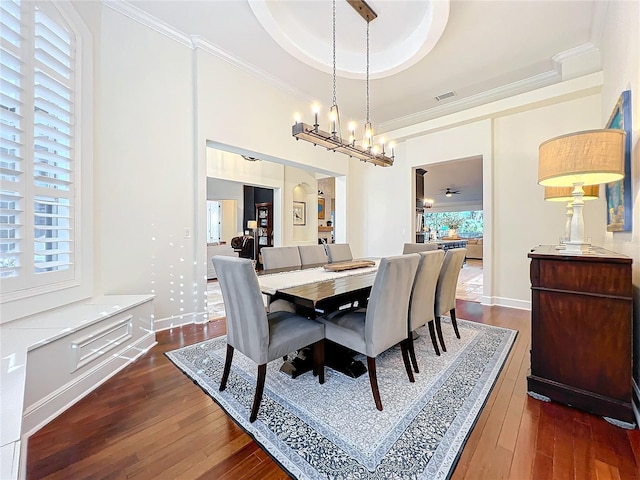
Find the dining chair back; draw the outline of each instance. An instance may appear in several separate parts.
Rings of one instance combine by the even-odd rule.
[[[370,382],[377,410],[383,410],[377,379],[376,356],[400,342],[406,371],[410,381],[415,381],[409,361],[407,338],[408,307],[412,287],[420,258],[418,254],[410,254],[381,259],[371,291],[368,304],[366,309],[338,311],[318,319],[325,324],[325,334],[327,339],[367,356],[367,364]]]
[[[215,256],[212,260],[218,274],[226,315],[227,341],[226,359],[220,386],[221,391],[225,390],[235,348],[258,364],[257,384],[249,422],[255,421],[261,401],[265,380],[267,363],[309,345],[313,345],[314,370],[319,376],[320,383],[324,383],[324,325],[291,312],[281,311],[266,313],[256,273],[251,260],[233,257]]]
[[[300,257],[302,266],[308,265],[319,264],[328,264],[328,257],[324,245],[316,244],[318,245],[302,245],[298,246],[299,252]]]
[[[435,292],[438,278],[445,254],[443,250],[435,250],[419,253],[420,259],[413,284],[411,294],[409,306],[408,338],[409,344],[409,352],[415,373],[419,373],[415,352],[413,340],[414,336],[413,332],[423,325],[428,325],[431,338],[436,354],[441,355],[438,346],[435,334],[434,322]]]
[[[460,338],[455,314],[456,300],[456,291],[459,274],[465,259],[466,253],[466,248],[454,248],[447,250],[445,255],[436,286],[435,305],[434,311],[435,319],[435,324],[442,350],[446,352],[446,348],[442,334],[440,317],[449,312],[451,316],[451,321],[457,338]]]
[[[266,270],[277,269],[291,267],[298,267],[302,265],[298,247],[296,246],[288,246],[286,247],[265,247],[261,249],[263,268]]]
[[[327,244],[325,245],[329,263],[341,262],[354,260],[352,254],[349,244]]]
[[[438,249],[438,243],[405,243],[403,249],[403,254],[416,253],[427,251],[436,250]]]

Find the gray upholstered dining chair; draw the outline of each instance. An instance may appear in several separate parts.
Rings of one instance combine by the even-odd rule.
[[[318,245],[302,245],[298,246],[301,262],[303,266],[307,265],[320,264],[328,264],[328,257],[324,245],[316,244]]]
[[[297,246],[288,246],[286,247],[265,247],[261,249],[262,261],[264,270],[291,268],[301,267],[301,260],[298,248]],[[292,303],[282,299],[273,301],[269,301],[268,309],[270,312],[279,311],[284,311],[295,312],[295,307]]]
[[[349,244],[327,244],[325,245],[329,263],[349,261],[353,260],[352,253]]]
[[[335,312],[317,319],[325,324],[325,338],[367,356],[367,365],[372,392],[377,410],[383,410],[377,379],[376,366],[376,356],[400,342],[405,368],[410,381],[415,382],[409,359],[407,335],[408,308],[411,291],[419,261],[419,254],[412,254],[385,258],[382,258],[373,284],[367,308]]]
[[[438,243],[405,243],[403,249],[403,254],[416,253],[434,250],[438,249]]]
[[[290,312],[280,311],[266,314],[256,273],[253,267],[251,260],[231,257],[215,256],[213,260],[219,280],[226,312],[227,340],[226,360],[219,389],[225,391],[235,348],[258,364],[257,382],[252,409],[248,420],[253,423],[257,417],[265,382],[267,363],[298,349],[313,345],[314,373],[318,375],[320,384],[324,383],[324,328],[322,324]]]
[[[454,248],[447,250],[445,255],[436,286],[435,303],[435,308],[434,312],[436,329],[443,352],[447,352],[442,333],[440,317],[449,312],[456,337],[460,338],[455,314],[456,300],[456,291],[459,274],[463,264],[466,254],[466,248]]]
[[[289,246],[285,247],[263,247],[261,250],[262,258],[262,262],[264,270],[277,269],[291,267],[298,267],[302,265],[298,247],[296,246]]]
[[[440,355],[434,327],[435,296],[436,286],[439,275],[445,254],[443,250],[433,250],[435,251],[420,252],[420,260],[412,288],[409,306],[408,337],[408,344],[411,361],[415,372],[419,374],[419,370],[415,353],[413,332],[420,327],[424,325],[428,325],[431,340],[437,355]]]

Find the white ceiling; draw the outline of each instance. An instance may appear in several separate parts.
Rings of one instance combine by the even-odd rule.
[[[602,22],[607,2],[574,0],[507,0],[501,1],[479,0],[366,0],[379,17],[370,23],[370,116],[375,131],[384,132],[561,81],[570,73],[575,76],[600,70],[598,49]],[[304,122],[311,123],[311,103],[321,104],[321,113],[327,112],[332,102],[332,2],[328,0],[197,0],[135,1],[122,3],[140,15],[151,15],[163,31],[168,29],[207,45],[210,50],[217,51],[309,103],[309,112],[298,112]],[[353,119],[361,126],[365,118],[366,22],[343,0],[336,0],[336,36],[337,98],[343,126]],[[434,187],[440,189],[452,186],[481,197],[481,178],[443,176]],[[474,169],[451,165],[427,170],[454,169],[457,176]],[[435,97],[453,91],[455,96],[439,102]],[[562,64],[570,60],[570,67],[563,73]],[[462,194],[452,200],[462,201]]]
[[[379,17],[370,23],[370,109],[374,130],[383,131],[443,113],[443,104],[451,111],[468,108],[471,103],[491,100],[561,80],[557,54],[564,58],[598,47],[600,18],[607,2],[572,0],[567,1],[517,0],[493,1],[471,0],[459,1],[367,0]],[[328,0],[285,0],[279,1],[249,0],[163,0],[136,0],[127,2],[187,36],[197,36],[224,53],[309,102],[319,102],[327,113],[332,101],[332,2]],[[336,0],[336,38],[338,71],[349,70],[351,78],[337,77],[337,98],[344,124],[353,119],[361,123],[365,116],[365,84],[362,74],[366,68],[365,21],[343,0]],[[434,30],[443,29],[442,34],[435,46],[431,45],[439,33],[425,31],[429,13]],[[434,97],[452,91],[455,96],[440,103]],[[300,112],[303,121],[311,119],[311,107],[308,112]],[[288,49],[282,48],[283,37],[289,37]],[[358,55],[362,58],[359,68],[356,63]],[[311,61],[303,55],[318,57]],[[403,51],[413,49],[413,54]]]
[[[460,159],[423,167],[428,172],[423,175],[424,183],[424,197],[434,199],[433,210],[450,209],[481,209],[483,202],[482,179],[482,156]],[[445,197],[446,188],[460,192],[450,197]]]

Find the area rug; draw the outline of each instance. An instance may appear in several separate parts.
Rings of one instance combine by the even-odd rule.
[[[445,318],[442,326],[448,351],[435,356],[427,328],[420,329],[415,345],[420,371],[413,384],[408,381],[398,346],[377,357],[377,374],[384,411],[375,409],[367,373],[354,380],[327,367],[325,374],[325,385],[320,385],[310,372],[293,379],[279,371],[282,361],[273,361],[268,366],[264,394],[257,421],[251,424],[248,419],[255,389],[257,368],[255,363],[236,350],[226,391],[218,391],[226,350],[226,337],[220,337],[167,353],[168,358],[215,400],[291,477],[300,479],[447,479],[451,475],[465,442],[476,421],[507,358],[516,336],[516,331],[457,319],[462,339],[456,339],[449,319]]]

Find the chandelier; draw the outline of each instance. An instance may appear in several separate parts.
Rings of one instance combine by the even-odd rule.
[[[376,14],[364,0],[350,1],[348,2],[366,20],[366,120],[363,139],[360,145],[356,143],[355,123],[351,122],[349,126],[349,134],[348,139],[343,139],[336,96],[336,0],[333,0],[333,103],[329,112],[330,132],[320,130],[318,122],[319,107],[314,106],[314,125],[301,122],[297,117],[292,129],[292,133],[296,140],[304,140],[324,147],[328,150],[345,154],[363,161],[382,166],[392,166],[394,161],[394,145],[392,141],[385,146],[385,138],[381,139],[379,145],[375,145],[373,141],[373,132],[370,120],[369,95],[369,23],[376,18]],[[386,153],[385,148],[389,151],[390,155]]]

